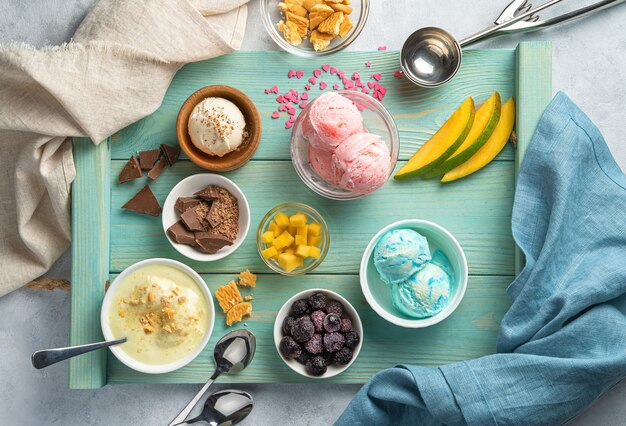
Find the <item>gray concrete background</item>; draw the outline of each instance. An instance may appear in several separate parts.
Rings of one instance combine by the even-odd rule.
[[[35,371],[30,364],[30,354],[36,349],[68,345],[70,294],[58,291],[50,292],[26,290],[17,291],[0,299],[0,424],[36,425],[41,424],[78,425],[149,425],[166,424],[197,391],[198,386],[184,385],[141,386],[135,385],[108,386],[96,391],[71,391],[67,389],[67,364],[62,363],[41,371]],[[512,47],[520,40],[552,40],[554,44],[553,88],[569,94],[601,129],[622,169],[626,169],[626,148],[623,140],[626,90],[626,4],[590,18],[538,34],[531,34],[516,38],[506,37],[484,43],[480,47]],[[359,39],[351,48],[355,50],[372,50],[384,43],[391,49],[399,49],[404,39],[414,28],[430,25],[442,26],[462,38],[490,24],[508,1],[400,0],[389,1],[373,0],[369,23]],[[239,387],[254,394],[257,404],[246,424],[318,425],[332,423],[343,410],[359,386],[321,385],[247,385]],[[0,43],[23,41],[39,46],[60,43],[70,38],[93,0],[0,0]],[[616,386],[570,424],[602,426],[626,424],[626,381]],[[260,21],[258,1],[252,0],[244,50],[275,50]],[[69,258],[66,254],[48,275],[69,278]],[[560,9],[588,4],[592,1],[567,0]]]

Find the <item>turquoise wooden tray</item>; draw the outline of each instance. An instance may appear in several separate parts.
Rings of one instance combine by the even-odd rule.
[[[96,147],[88,139],[75,139],[74,148],[77,176],[73,186],[72,211],[73,225],[72,270],[71,345],[102,340],[99,317],[106,281],[137,261],[157,256],[181,260],[201,273],[212,293],[246,267],[259,274],[259,282],[254,292],[254,312],[246,326],[257,335],[257,354],[250,367],[238,375],[220,377],[221,382],[302,382],[307,380],[288,369],[276,353],[271,330],[276,312],[287,298],[306,288],[321,287],[340,292],[359,310],[364,326],[365,341],[360,355],[350,369],[327,382],[340,383],[362,383],[380,369],[403,363],[435,366],[494,353],[499,323],[509,304],[505,291],[520,266],[510,228],[516,169],[542,112],[551,97],[551,44],[533,41],[509,50],[467,50],[462,68],[456,78],[442,89],[418,90],[405,79],[392,78],[398,67],[398,52],[348,52],[317,60],[300,59],[281,52],[242,52],[186,66],[177,73],[158,111],[116,134]],[[262,89],[278,84],[282,91],[292,87],[301,90],[305,82],[287,78],[288,69],[304,69],[308,75],[326,61],[347,72],[359,71],[363,77],[380,71],[388,91],[384,103],[396,120],[401,137],[400,167],[466,97],[471,95],[479,104],[497,89],[504,99],[516,96],[518,148],[507,147],[489,167],[465,179],[445,186],[435,181],[390,182],[380,191],[359,201],[335,202],[319,197],[307,189],[296,176],[289,157],[289,131],[284,129],[284,121],[269,118],[278,103]],[[251,207],[251,229],[245,243],[231,256],[216,263],[199,263],[183,258],[171,247],[162,231],[161,219],[127,212],[120,207],[145,183],[145,179],[118,185],[115,179],[131,154],[167,143],[176,144],[175,120],[179,107],[190,94],[202,86],[219,83],[235,86],[253,98],[263,117],[263,139],[253,161],[237,171],[227,173],[246,193]],[[386,224],[404,218],[421,218],[439,223],[456,236],[466,252],[471,276],[464,300],[452,316],[436,326],[419,330],[400,328],[384,321],[370,309],[360,290],[358,272],[360,257],[370,238]],[[331,247],[324,263],[312,274],[298,278],[286,278],[271,273],[256,253],[255,234],[260,219],[271,207],[286,201],[305,202],[320,210],[330,225]],[[109,383],[196,383],[205,381],[213,371],[212,347],[227,330],[222,314],[218,314],[213,335],[203,354],[185,368],[165,375],[146,375],[130,371],[105,350],[71,359],[68,384],[72,388],[97,388]],[[170,190],[181,178],[204,171],[184,158],[150,185],[161,204]],[[365,68],[365,61],[372,61],[372,68]]]

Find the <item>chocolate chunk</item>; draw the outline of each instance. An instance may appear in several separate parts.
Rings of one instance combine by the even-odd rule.
[[[204,231],[205,228],[199,219],[198,215],[195,208],[191,208],[187,210],[180,216],[187,229],[191,231]]]
[[[166,144],[161,144],[161,146],[160,147],[167,161],[170,166],[173,166],[179,157],[180,153],[180,149]]]
[[[214,254],[224,247],[232,245],[234,242],[220,235],[214,233],[208,232],[195,232],[195,239],[199,246],[199,250],[205,253]]]
[[[223,222],[224,218],[221,216],[220,211],[219,203],[214,201],[211,205],[209,212],[206,218],[207,221],[209,222],[210,226],[214,228],[218,226]]]
[[[132,198],[128,202],[122,206],[123,208],[137,212],[154,216],[160,216],[162,209],[152,191],[148,185],[146,185]]]
[[[118,183],[122,183],[142,177],[142,173],[139,162],[138,163],[137,159],[132,155],[120,173],[118,179]]]
[[[190,197],[179,197],[176,202],[174,207],[176,211],[180,214],[184,213],[184,212],[190,208],[195,207],[199,205],[201,201],[196,198]]]
[[[170,238],[174,241],[179,244],[184,244],[188,245],[197,246],[194,233],[189,231],[185,226],[182,221],[178,221],[167,229],[167,233]]]
[[[196,196],[205,200],[211,201],[216,200],[219,198],[220,194],[220,188],[214,185],[210,185],[208,186],[202,190],[195,193],[193,194]]]
[[[157,164],[152,168],[148,174],[148,177],[153,180],[156,180],[160,175],[164,169],[167,165],[167,161],[164,157],[163,159],[159,160]]]
[[[139,159],[140,165],[142,170],[150,170],[155,164],[159,159],[161,152],[158,148],[154,150],[140,151],[139,154]]]

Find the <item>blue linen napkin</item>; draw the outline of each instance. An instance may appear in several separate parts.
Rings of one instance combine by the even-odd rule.
[[[564,93],[558,93],[544,113],[523,161],[516,190],[512,221],[513,237],[527,258],[525,268],[507,290],[513,304],[503,319],[497,345],[497,354],[434,369],[404,365],[379,372],[361,389],[338,421],[337,425],[382,424],[440,424],[501,425],[505,424],[546,425],[561,424],[578,414],[604,392],[626,376],[626,177],[615,162],[598,129]]]

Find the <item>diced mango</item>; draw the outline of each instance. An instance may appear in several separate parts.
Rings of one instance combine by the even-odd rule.
[[[262,251],[262,255],[265,259],[269,259],[278,257],[279,254],[275,247],[272,246]]]
[[[296,263],[297,267],[301,267],[302,266],[304,262],[304,258],[302,257],[296,256]]]
[[[274,236],[274,232],[272,231],[267,231],[262,234],[262,242],[268,244],[272,243],[275,237]]]
[[[322,231],[322,227],[320,223],[316,222],[312,222],[312,223],[308,225],[308,235],[315,236],[320,236]]]
[[[277,249],[279,249],[291,246],[295,240],[293,236],[286,231],[283,231],[281,235],[276,238],[272,241],[272,245]]]
[[[278,228],[279,228],[276,222],[275,221],[271,221],[267,230],[273,232],[275,238],[276,237],[281,234],[279,233],[277,233]]]
[[[320,236],[316,236],[310,235],[309,236],[307,240],[307,244],[310,246],[319,246],[321,241],[321,237]]]
[[[290,220],[288,216],[284,213],[280,212],[275,216],[275,221],[278,226],[285,228],[290,225]]]
[[[305,236],[300,235],[296,235],[295,240],[295,244],[298,246],[306,246],[307,244],[307,237]]]
[[[281,233],[281,237],[285,239],[286,243],[286,247],[290,246],[294,243],[295,239],[293,235],[290,233],[286,231],[283,231],[282,235]]]
[[[286,272],[290,272],[294,270],[298,265],[301,260],[293,254],[284,253],[279,255],[278,260],[280,267]]]
[[[304,225],[297,228],[297,235],[300,235],[306,237],[308,234],[308,225]]]
[[[289,217],[289,221],[290,225],[297,228],[298,227],[303,226],[307,224],[307,218],[305,214],[301,213],[297,213]]]
[[[295,236],[297,233],[297,227],[291,225],[287,227],[287,231],[292,235]]]
[[[321,253],[321,251],[319,247],[313,247],[309,246],[309,252],[308,256],[312,258],[317,259],[320,257]]]
[[[296,255],[304,258],[309,256],[310,248],[309,246],[303,245],[297,245],[297,247],[295,253]]]
[[[289,247],[284,250],[284,253],[291,254],[295,254],[296,249],[293,247]]]

